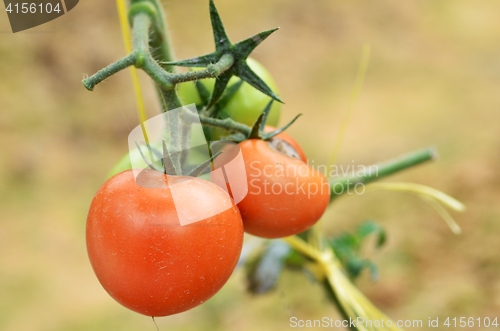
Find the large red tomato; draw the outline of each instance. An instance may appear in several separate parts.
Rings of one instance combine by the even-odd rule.
[[[305,162],[305,155],[292,147],[297,143],[289,136],[283,137],[283,135],[267,141],[252,139],[239,143],[244,160],[248,184],[248,195],[238,204],[243,220],[245,231],[254,235],[267,238],[277,238],[297,234],[304,231],[317,222],[324,212],[328,205],[330,197],[330,191],[328,183],[323,174],[308,166]],[[293,140],[288,143],[289,138]]]
[[[199,178],[167,176],[146,168],[138,177],[138,185],[131,170],[120,173],[108,180],[97,192],[91,204],[87,220],[87,248],[91,264],[101,284],[112,297],[127,308],[148,316],[164,316],[182,312],[199,305],[214,295],[226,283],[237,263],[243,242],[243,227],[240,214],[231,198],[217,185]],[[184,219],[199,221],[182,226],[175,208],[182,207]],[[221,213],[212,216],[214,208],[223,209]],[[170,188],[162,187],[166,180]],[[175,183],[175,198],[172,187]]]

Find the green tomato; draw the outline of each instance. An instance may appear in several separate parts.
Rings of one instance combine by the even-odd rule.
[[[265,108],[271,98],[253,87],[245,81],[235,94],[221,111],[219,114],[221,118],[225,118],[230,117],[236,121],[247,125],[252,126]],[[187,82],[178,85],[177,91],[183,104],[200,104],[202,103],[194,83],[192,82]],[[278,95],[278,92],[276,84],[268,71],[258,62],[252,58],[248,58],[247,62],[250,68]],[[281,103],[274,102],[267,120],[267,125],[277,127],[281,112]],[[218,140],[220,136],[227,135],[227,131],[220,129],[212,130],[212,140]],[[215,79],[205,79],[201,81],[211,93],[213,90]],[[229,86],[240,81],[240,78],[233,76],[229,82]]]

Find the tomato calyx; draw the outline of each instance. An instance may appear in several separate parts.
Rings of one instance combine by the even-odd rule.
[[[242,133],[238,133],[231,135],[223,137],[222,140],[232,141],[238,143],[250,139],[258,139],[268,141],[280,134],[290,127],[302,114],[299,114],[288,123],[282,127],[268,132],[265,131],[266,124],[268,117],[270,111],[274,100],[271,100],[267,105],[256,121],[253,125],[248,135]]]
[[[211,108],[222,96],[232,76],[237,76],[276,101],[283,102],[272,90],[248,65],[246,60],[252,51],[263,41],[279,28],[270,29],[257,34],[235,44],[232,44],[227,35],[221,19],[213,0],[210,0],[210,13],[211,21],[215,43],[215,52],[208,54],[180,61],[163,62],[162,64],[170,66],[197,67],[204,67],[215,72],[219,69],[214,64],[225,58],[233,62],[228,69],[218,75],[214,88],[207,105],[207,109]]]

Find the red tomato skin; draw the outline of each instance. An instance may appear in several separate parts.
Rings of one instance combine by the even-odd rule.
[[[304,231],[316,223],[323,214],[329,204],[330,192],[328,183],[324,175],[309,166],[302,160],[285,155],[270,148],[266,141],[253,139],[239,143],[244,159],[248,185],[248,192],[245,198],[238,204],[243,220],[245,231],[253,235],[266,238],[279,238],[297,234]],[[281,169],[284,176],[275,176]],[[265,189],[263,183],[267,182],[267,194],[264,193]],[[273,191],[272,186],[278,188]],[[314,187],[318,189],[308,190]]]
[[[118,302],[129,309],[148,316],[167,316],[188,310],[204,302],[214,295],[228,280],[238,261],[243,241],[243,227],[240,214],[234,203],[223,190],[214,184],[199,178],[191,178],[181,184],[186,188],[175,196],[193,201],[193,217],[203,217],[204,210],[203,205],[217,204],[223,199],[229,199],[231,204],[230,208],[219,214],[188,225],[180,226],[170,188],[145,188],[136,184],[132,170],[128,170],[114,176],[101,187],[92,201],[87,220],[86,237],[89,259],[100,282],[106,291]],[[161,179],[164,175],[152,170],[144,170],[151,179]],[[180,181],[189,177],[178,177]]]

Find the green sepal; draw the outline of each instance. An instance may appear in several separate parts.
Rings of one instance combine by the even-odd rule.
[[[208,102],[210,97],[210,93],[208,89],[206,88],[204,84],[199,81],[195,81],[195,86],[199,96],[202,101],[203,105],[206,105]]]
[[[154,167],[154,166],[146,157],[143,153],[142,150],[137,142],[138,141],[134,141],[137,148],[140,154],[144,161],[148,166],[149,168],[153,170],[159,170]],[[151,148],[148,146],[150,148],[150,152],[151,152]]]
[[[220,99],[217,103],[216,106],[220,109],[224,108],[227,104],[241,87],[244,81],[240,80],[238,82],[233,84],[226,89]]]
[[[261,139],[260,131],[261,125],[263,122],[264,117],[266,117],[266,115],[265,111],[261,113],[252,127],[251,131],[248,137],[248,139]]]
[[[258,90],[272,98],[277,101],[283,103],[283,102],[271,89],[259,76],[252,71],[245,61],[237,61],[233,66],[233,71],[235,75],[245,81],[252,86]]]
[[[232,46],[232,51],[238,54],[239,57],[246,59],[255,48],[263,41],[273,33],[280,28],[275,28],[273,29],[267,30],[256,34],[248,38],[237,43]]]
[[[189,67],[208,67],[208,65],[217,63],[225,54],[231,54],[234,59],[234,64],[222,74],[218,76],[209,102],[207,108],[211,107],[218,101],[232,76],[237,76],[268,96],[279,102],[283,102],[262,79],[255,74],[249,67],[246,62],[247,57],[257,46],[277,29],[267,30],[250,37],[233,45],[230,41],[227,35],[221,19],[213,0],[210,0],[210,13],[216,52],[184,60],[162,63],[166,65],[173,65]]]
[[[177,175],[181,174],[177,170],[169,153],[165,142],[165,139],[162,139],[163,157],[164,174],[169,175]]]
[[[223,24],[217,9],[213,0],[210,0],[210,14],[216,51],[222,53],[230,49],[231,43],[226,33],[225,28]]]
[[[203,173],[208,167],[208,166],[212,164],[213,160],[223,153],[223,151],[220,151],[209,159],[192,170],[186,176],[197,177],[203,174]]]
[[[268,140],[274,137],[284,131],[294,123],[302,114],[298,114],[294,119],[284,126],[278,129],[268,133],[263,133],[262,135],[262,139],[264,140]]]
[[[223,94],[232,76],[231,69],[227,71],[218,76],[215,82],[211,97],[209,102],[207,106],[207,108],[211,108],[219,99]]]
[[[263,112],[263,118],[259,128],[259,133],[261,136],[264,132],[265,126],[266,126],[268,117],[271,110],[272,105],[274,101],[275,100],[270,100],[270,101],[266,106]]]
[[[167,65],[172,65],[186,67],[203,67],[205,68],[209,66],[207,65],[213,64],[219,61],[221,57],[222,56],[218,53],[216,52],[204,55],[183,60],[177,61],[167,62],[161,63]]]
[[[266,106],[262,113],[261,113],[252,127],[251,131],[248,137],[248,139],[262,139],[262,135],[264,131],[264,128],[266,124],[269,113],[271,109],[272,104],[274,100],[271,100]]]

